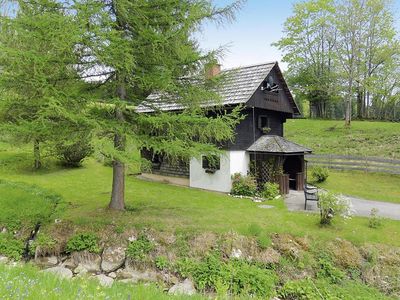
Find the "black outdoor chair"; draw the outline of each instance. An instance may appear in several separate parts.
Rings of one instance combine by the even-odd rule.
[[[306,183],[304,186],[305,204],[305,205],[304,209],[307,210],[307,201],[317,201],[318,203],[319,199],[318,192],[318,188],[310,185]]]

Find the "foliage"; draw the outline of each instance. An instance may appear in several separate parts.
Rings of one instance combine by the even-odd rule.
[[[257,190],[257,185],[255,180],[254,177],[247,175],[249,176],[244,176],[239,173],[236,173],[232,175],[232,187],[231,194],[235,195],[244,196],[253,196],[256,194]]]
[[[379,210],[375,208],[372,208],[370,214],[368,222],[368,226],[371,228],[378,228],[382,226],[382,220],[378,215]]]
[[[55,154],[61,163],[63,165],[67,167],[79,167],[84,159],[89,156],[93,153],[92,147],[88,138],[82,138],[79,140],[71,143],[66,141],[64,142],[57,143],[54,148]]]
[[[268,200],[272,200],[279,196],[280,194],[279,185],[275,183],[267,182],[264,185],[262,192],[262,197]]]
[[[99,239],[98,238],[95,234],[91,233],[81,233],[73,236],[69,239],[66,245],[66,252],[68,253],[76,251],[82,251],[86,250],[93,253],[98,253],[100,252],[100,248],[98,244]]]
[[[144,260],[147,255],[154,249],[155,245],[143,234],[142,234],[134,241],[130,242],[127,248],[126,253],[127,257],[133,258],[136,260]]]
[[[399,83],[398,72],[400,48],[394,21],[394,14],[389,1],[383,0],[370,1],[352,0],[310,0],[296,3],[293,8],[293,15],[288,18],[284,25],[285,36],[274,45],[284,52],[284,61],[289,62],[288,79],[294,90],[297,99],[310,101],[310,116],[319,118],[340,117],[344,116],[348,125],[354,114],[359,118],[385,118],[391,120],[400,118],[400,110],[398,94],[395,90]],[[345,110],[339,105],[338,100],[342,100],[345,105]],[[353,114],[353,108],[356,104],[357,112]]]
[[[17,260],[21,259],[24,252],[24,243],[20,240],[14,237],[13,235],[5,233],[1,233],[0,236],[0,254],[1,254],[11,259]]]
[[[341,282],[345,277],[345,273],[340,270],[340,269],[336,268],[330,257],[326,255],[321,254],[318,260],[319,269],[317,273],[317,277],[327,278],[330,282],[336,284]]]
[[[30,255],[34,256],[36,252],[37,249],[39,249],[41,254],[42,253],[46,254],[50,252],[54,251],[57,244],[56,240],[50,236],[41,232],[39,232],[36,236],[36,237],[29,245],[29,251]]]
[[[300,300],[316,300],[323,299],[330,300],[339,299],[335,297],[330,293],[325,291],[321,292],[317,287],[312,281],[312,280],[307,278],[302,280],[294,281],[290,281],[286,282],[278,293],[279,297],[285,300],[295,299]]]
[[[234,295],[251,295],[263,297],[269,297],[274,295],[275,285],[277,281],[277,277],[272,271],[260,268],[247,262],[239,260],[232,260],[224,262],[218,252],[213,253],[209,253],[204,259],[199,262],[186,260],[185,264],[185,268],[179,267],[185,271],[180,275],[185,276],[189,275],[193,277],[197,287],[201,290],[216,290],[217,286],[220,290],[223,287]]]
[[[332,221],[335,216],[350,217],[350,206],[349,202],[342,198],[332,193],[319,193],[319,199],[318,203],[320,210],[320,224],[325,225],[330,225]]]
[[[319,183],[326,181],[326,180],[329,176],[329,172],[328,168],[319,166],[316,166],[312,168],[311,173],[313,180]]]
[[[247,231],[247,232],[250,236],[254,236],[256,237],[261,235],[262,231],[262,229],[260,225],[256,223],[252,223],[248,226]]]
[[[168,268],[170,264],[169,263],[168,258],[164,256],[157,256],[155,260],[155,264],[156,268],[160,270],[164,270]]]

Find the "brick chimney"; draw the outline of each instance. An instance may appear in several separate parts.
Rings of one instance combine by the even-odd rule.
[[[205,67],[205,73],[206,79],[210,79],[218,75],[221,71],[221,65],[217,63],[212,63],[214,64],[210,64]]]

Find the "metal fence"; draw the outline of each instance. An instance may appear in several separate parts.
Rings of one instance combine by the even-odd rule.
[[[321,154],[312,154],[310,155],[306,155],[305,158],[308,162],[308,166],[322,166],[327,167],[332,169],[345,170],[357,170],[369,172],[376,172],[392,174],[400,174],[400,160],[394,159],[388,159],[376,157],[360,156],[341,155]]]

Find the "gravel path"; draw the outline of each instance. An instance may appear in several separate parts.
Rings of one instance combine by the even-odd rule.
[[[378,209],[378,216],[379,216],[396,220],[400,220],[400,204],[390,203],[386,202],[374,201],[358,198],[351,196],[342,196],[350,201],[355,215],[360,216],[369,216],[372,208]],[[285,198],[285,203],[289,210],[294,211],[304,211],[304,193],[301,191],[295,191],[291,190],[289,194]],[[318,211],[317,203],[312,201],[307,201],[307,211],[314,212]]]

